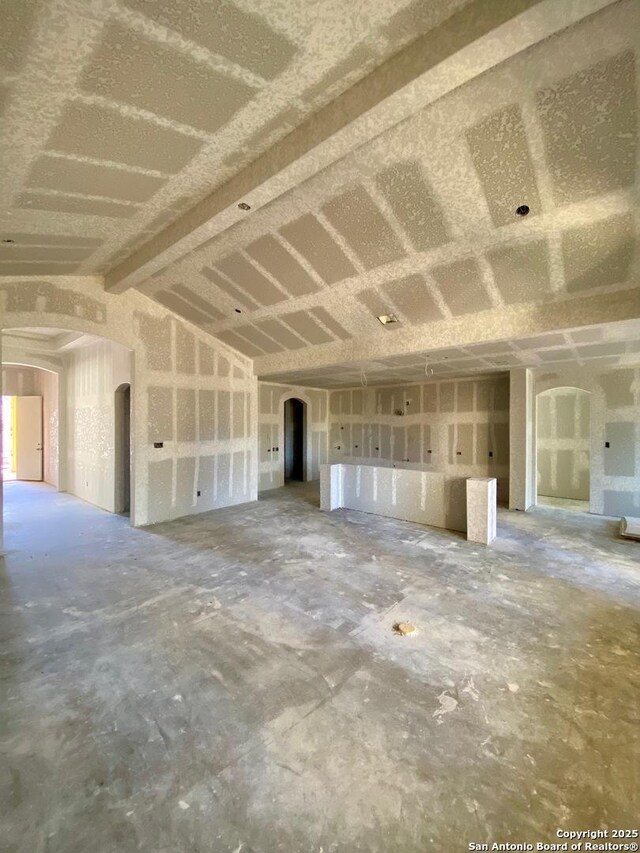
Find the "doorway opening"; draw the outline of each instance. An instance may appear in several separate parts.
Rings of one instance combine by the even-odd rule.
[[[304,452],[306,433],[306,403],[296,398],[292,398],[284,401],[284,479],[285,483],[305,480],[305,456]]]
[[[2,476],[4,481],[20,480],[43,481],[43,401],[40,395],[2,396],[2,422],[3,426],[2,445]]]
[[[3,329],[2,393],[13,397],[18,408],[33,395],[41,395],[42,415],[28,420],[31,426],[38,422],[42,429],[38,479],[62,491],[112,513],[124,513],[135,519],[135,471],[132,467],[133,441],[130,431],[133,414],[131,410],[133,360],[131,350],[123,345],[92,334],[56,327],[33,326]],[[17,421],[4,415],[3,422],[3,469],[13,468],[14,457],[17,479],[36,479],[19,472],[19,447],[24,445],[19,421],[13,432],[15,439],[12,444],[8,425]],[[5,512],[11,510],[5,491]]]
[[[590,496],[590,393],[576,387],[560,387],[541,392],[537,397],[536,415],[537,493],[539,504],[588,512]]]
[[[115,513],[129,514],[130,510],[131,456],[130,450],[131,396],[129,383],[123,383],[115,390],[115,434],[114,438],[115,462],[115,471],[114,484],[115,488],[114,503]]]

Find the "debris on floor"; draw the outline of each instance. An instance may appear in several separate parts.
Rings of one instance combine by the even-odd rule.
[[[400,622],[393,625],[394,632],[402,636],[405,636],[412,633],[416,631],[415,625],[405,622]]]
[[[444,691],[438,696],[440,707],[434,711],[433,716],[439,718],[437,722],[441,723],[443,715],[450,713],[458,707],[458,700]]]

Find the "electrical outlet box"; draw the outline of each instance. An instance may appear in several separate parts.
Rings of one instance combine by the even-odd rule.
[[[153,445],[155,449],[159,449],[163,448],[164,444],[164,443],[160,441],[161,442],[154,442]]]

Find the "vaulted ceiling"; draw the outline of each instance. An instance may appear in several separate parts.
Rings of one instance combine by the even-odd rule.
[[[92,273],[108,270],[291,131],[295,127],[422,32],[435,27],[466,0],[396,0],[349,3],[339,0],[120,0],[8,0],[3,3],[0,31],[0,108],[2,119],[1,235],[16,242],[1,246],[0,275]]]
[[[114,293],[133,286],[252,358],[258,375],[330,385],[352,381],[365,366],[373,374],[420,373],[424,354],[451,349],[460,369],[477,370],[493,366],[501,353],[516,364],[545,363],[518,342],[548,334],[559,361],[580,357],[580,346],[614,344],[602,325],[640,316],[638,230],[638,120],[640,5],[634,0],[532,0],[455,2],[361,2],[290,0],[160,0],[22,1],[15,4],[5,87],[5,151],[3,235],[16,242],[0,245],[0,275],[104,272]],[[599,352],[602,359],[634,354],[632,336],[627,335],[618,354]],[[582,326],[601,330],[589,344],[571,335]],[[399,322],[384,328],[376,317],[394,313]]]

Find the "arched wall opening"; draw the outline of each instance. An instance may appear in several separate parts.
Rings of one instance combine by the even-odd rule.
[[[12,329],[67,330],[70,338],[86,335],[123,346],[127,352],[127,374],[123,376],[109,369],[108,399],[113,411],[115,389],[125,381],[131,384],[131,525],[142,526],[256,499],[257,492],[256,431],[257,382],[250,359],[133,289],[121,294],[107,293],[99,276],[57,276],[50,278],[2,277],[0,284],[0,345],[4,359],[14,360],[15,348],[9,340]],[[105,468],[105,445],[114,443],[114,424],[105,424],[98,452],[85,453],[81,443],[86,430],[81,419],[74,427],[73,444],[69,444],[64,459],[77,461],[81,450],[85,469]],[[105,506],[87,493],[87,478],[69,466],[66,490],[73,494],[84,488],[81,498]],[[112,477],[100,492],[115,507],[115,485]],[[88,423],[102,407],[88,402],[83,417]],[[55,360],[49,353],[42,357],[46,364]],[[76,396],[83,390],[74,386]],[[68,413],[62,406],[61,418]]]
[[[14,389],[7,382],[7,372],[22,367],[44,378],[34,389],[42,398],[43,478],[28,477],[20,479],[39,479],[110,512],[128,512],[134,501],[135,477],[131,468],[131,445],[133,352],[122,344],[80,329],[61,328],[40,319],[38,328],[13,326],[2,330],[3,394]]]
[[[539,392],[536,398],[536,445],[537,491],[538,503],[550,498],[556,501],[582,502],[584,510],[588,509],[591,485],[590,468],[591,418],[590,393],[577,387],[563,386]]]
[[[304,481],[310,480],[313,474],[311,429],[309,427],[309,414],[311,410],[311,398],[296,388],[296,393],[287,392],[282,394],[278,402],[278,409],[280,423],[278,427],[280,456],[280,464],[279,485],[284,486],[287,482],[286,470],[287,442],[287,426],[286,421],[287,401],[295,400],[298,405],[298,411],[302,410],[302,425],[301,436],[298,440],[298,457],[302,455],[302,470],[297,479]],[[300,466],[298,461],[298,472]]]
[[[284,472],[284,483],[299,482],[307,480],[308,471],[307,448],[307,404],[302,400],[296,397],[290,397],[284,401],[283,408],[284,440],[283,450]]]

